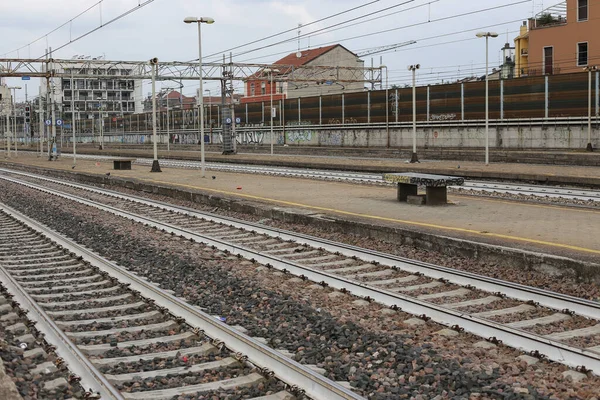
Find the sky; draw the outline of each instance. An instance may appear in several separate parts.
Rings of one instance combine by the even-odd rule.
[[[183,19],[188,16],[214,18],[216,24],[203,26],[202,36],[203,54],[207,61],[218,61],[224,52],[235,47],[247,45],[231,51],[235,62],[271,63],[291,52],[338,43],[355,52],[366,51],[377,47],[413,41],[418,43],[363,58],[366,65],[383,63],[389,70],[389,86],[410,84],[409,64],[421,64],[417,79],[419,84],[430,84],[474,75],[483,76],[485,71],[485,40],[476,38],[477,31],[496,31],[500,37],[490,40],[490,68],[501,65],[501,49],[507,41],[512,45],[522,22],[544,8],[560,1],[524,0],[481,0],[477,1],[455,0],[243,0],[155,0],[140,8],[146,0],[1,0],[0,8],[0,58],[36,58],[42,56],[46,47],[58,48],[83,34],[102,26],[96,31],[54,53],[54,58],[71,58],[75,55],[102,56],[110,60],[147,60],[156,56],[163,61],[189,61],[198,57],[197,26],[184,24]],[[188,83],[182,92],[187,95],[194,95],[198,84]],[[248,46],[247,43],[288,30],[289,32]],[[38,83],[32,79],[28,84],[29,94],[37,92]],[[110,24],[105,23],[131,9],[133,13]],[[206,82],[204,87],[218,93],[218,83]],[[26,83],[14,78],[6,80],[8,84],[22,86]],[[25,99],[25,91],[17,91],[17,102]],[[339,13],[344,14],[315,23],[311,23]],[[151,90],[147,82],[144,86],[144,95]],[[243,90],[241,83],[236,83],[236,90]],[[298,41],[298,29],[303,37]],[[273,46],[267,46],[282,41],[286,42]]]

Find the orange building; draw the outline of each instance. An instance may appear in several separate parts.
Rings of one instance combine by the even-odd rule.
[[[529,20],[528,49],[522,48],[517,55],[529,59],[521,61],[517,76],[551,74],[559,74],[579,72],[587,67],[600,63],[600,12],[600,0],[568,0],[548,8]],[[523,39],[523,33],[516,39]]]

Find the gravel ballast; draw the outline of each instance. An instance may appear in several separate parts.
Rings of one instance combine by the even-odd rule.
[[[55,198],[3,182],[2,200],[64,233],[89,247],[171,290],[210,313],[224,317],[229,324],[243,326],[254,336],[264,337],[272,346],[293,352],[297,360],[323,367],[330,378],[337,380],[349,380],[359,393],[375,398],[395,398],[420,395],[424,398],[451,395],[461,398],[475,392],[494,398],[526,393],[541,398],[548,396],[588,396],[597,382],[595,378],[575,385],[562,378],[560,374],[566,369],[560,365],[541,363],[533,368],[515,360],[518,352],[501,347],[493,350],[482,350],[472,346],[478,339],[465,334],[452,339],[435,334],[442,326],[429,323],[416,330],[402,323],[411,316],[401,313],[383,314],[380,305],[352,306],[353,297],[331,296],[331,289],[314,289],[312,283],[287,282],[290,277],[273,273],[199,245],[168,236],[84,206],[74,205],[58,207],[47,200]],[[29,200],[25,205],[19,200],[25,193]]]

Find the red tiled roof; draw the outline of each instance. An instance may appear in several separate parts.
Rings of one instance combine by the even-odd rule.
[[[336,44],[330,46],[322,47],[314,49],[304,50],[301,51],[302,56],[298,58],[296,53],[292,53],[281,59],[272,64],[283,65],[300,66],[305,64],[315,59],[331,50],[336,47],[341,45]]]

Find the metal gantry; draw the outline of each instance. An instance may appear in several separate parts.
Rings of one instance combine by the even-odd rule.
[[[343,83],[355,83],[359,82],[382,85],[382,67],[350,67],[262,64],[230,63],[205,63],[202,67],[202,75],[204,80],[231,80],[246,81],[250,79],[259,79],[263,69],[276,69],[280,71],[273,79],[279,82],[312,82],[327,81]],[[99,59],[94,60],[66,59],[0,59],[0,78],[14,77],[55,78],[71,78],[71,70],[73,70],[73,79],[91,78],[102,79],[114,79],[115,75],[109,75],[104,72],[112,69],[121,71],[124,66],[136,72],[127,75],[127,79],[135,79],[148,80],[152,79],[152,66],[149,61],[114,61]],[[156,80],[197,80],[199,76],[199,63],[185,62],[158,62]]]

